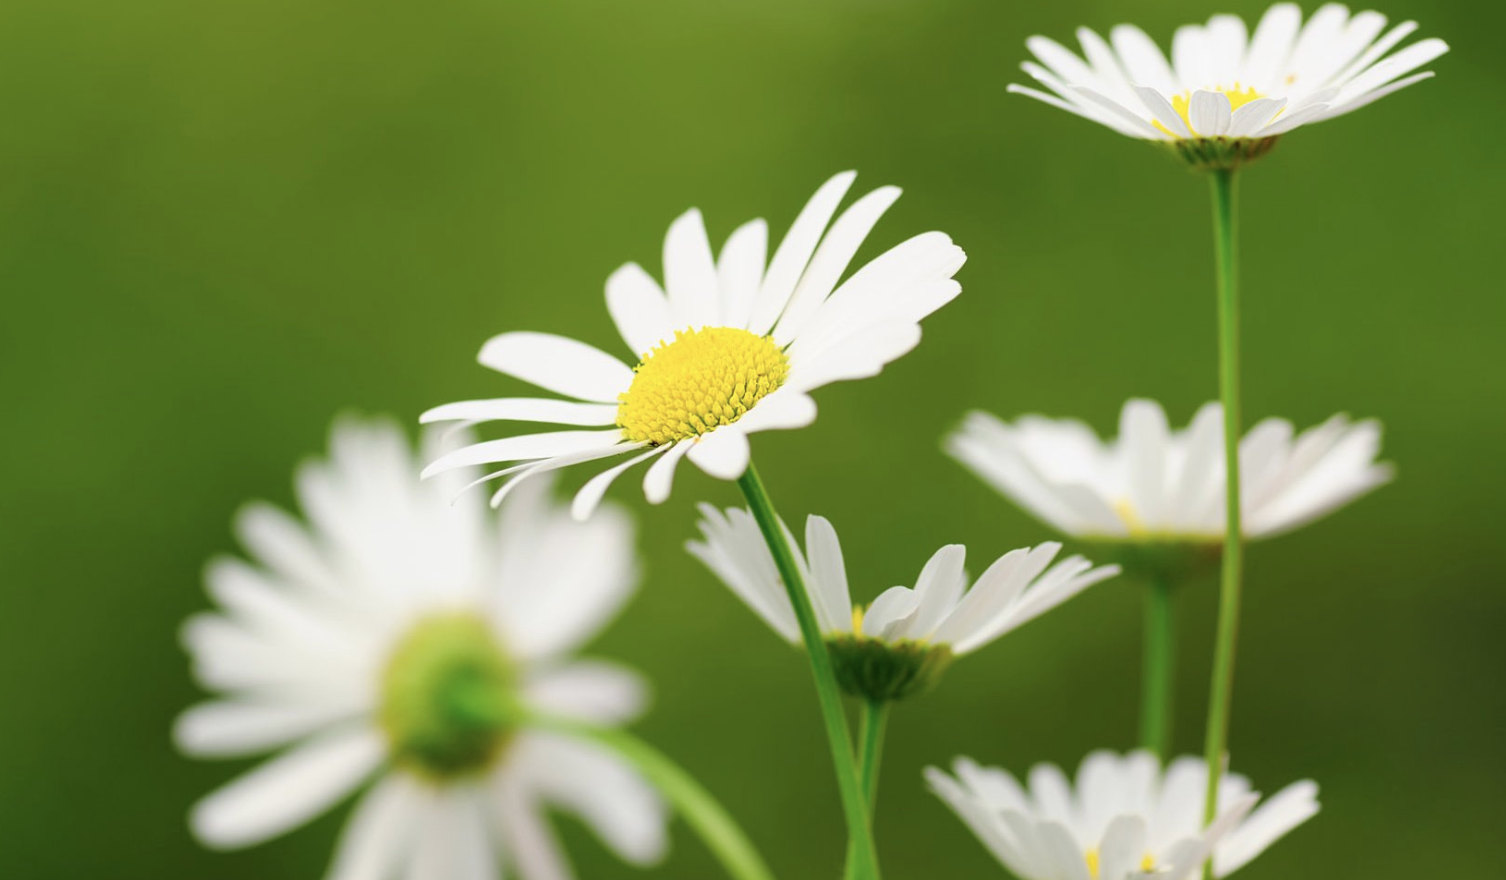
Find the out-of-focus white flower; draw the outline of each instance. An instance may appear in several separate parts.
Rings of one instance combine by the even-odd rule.
[[[264,504],[248,505],[236,522],[252,563],[226,557],[209,565],[206,582],[219,610],[191,618],[183,633],[199,681],[221,696],[184,713],[174,732],[182,750],[201,757],[236,757],[281,749],[281,753],[205,798],[191,812],[192,831],[206,844],[222,849],[252,845],[303,824],[370,782],[348,823],[329,874],[330,880],[493,880],[507,866],[526,880],[555,880],[569,874],[544,817],[545,804],[578,814],[616,854],[633,863],[653,863],[666,848],[665,810],[657,793],[619,758],[588,743],[519,725],[527,711],[611,726],[631,720],[645,705],[645,687],[634,673],[612,664],[569,657],[611,619],[631,594],[638,576],[631,521],[616,508],[580,524],[551,502],[547,479],[514,496],[497,517],[475,496],[454,502],[461,475],[420,484],[417,468],[442,450],[432,431],[417,458],[396,425],[344,420],[334,427],[329,457],[300,469],[297,490],[308,525]]]

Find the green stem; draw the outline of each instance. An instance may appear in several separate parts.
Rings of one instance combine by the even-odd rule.
[[[870,699],[865,701],[861,718],[859,736],[860,750],[858,760],[860,781],[870,817],[874,815],[882,750],[889,705],[887,701]],[[849,844],[846,879],[853,880],[855,868],[855,847]]]
[[[1235,211],[1236,186],[1233,169],[1212,171],[1212,186],[1218,283],[1220,359],[1220,389],[1224,415],[1227,513],[1213,676],[1211,684],[1205,747],[1208,776],[1204,819],[1209,822],[1217,815],[1218,793],[1227,745],[1241,592],[1243,535],[1241,522],[1239,450],[1241,427],[1239,384],[1239,329]],[[1211,877],[1211,861],[1205,869],[1205,876]]]
[[[870,816],[875,808],[881,758],[890,703],[886,701],[870,699],[865,702],[861,722],[859,738],[860,746],[859,766],[861,785]]]
[[[1170,759],[1173,721],[1175,621],[1171,586],[1164,576],[1156,575],[1148,584],[1146,602],[1143,646],[1140,727],[1140,746],[1153,752],[1164,762]]]
[[[794,558],[776,512],[752,463],[738,481],[778,568],[795,612],[811,666],[834,765],[852,853],[853,876],[859,880],[879,880],[879,868],[867,809],[858,776],[852,744],[831,660],[820,632],[802,574]]]
[[[601,727],[573,720],[549,716],[530,715],[525,724],[597,743],[626,760],[657,789],[696,832],[730,877],[740,880],[773,880],[774,876],[740,827],[720,803],[689,774],[661,752],[627,731],[617,728]]]

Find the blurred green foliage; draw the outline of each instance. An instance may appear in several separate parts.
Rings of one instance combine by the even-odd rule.
[[[928,321],[924,344],[877,379],[824,389],[815,427],[755,439],[758,462],[786,518],[822,512],[842,531],[855,586],[865,597],[912,578],[937,544],[967,542],[974,566],[1048,534],[938,453],[938,438],[968,408],[1078,415],[1109,430],[1125,397],[1156,396],[1182,421],[1215,392],[1211,243],[1205,183],[1154,150],[1005,91],[1032,32],[1069,40],[1074,27],[1134,20],[1158,37],[1218,10],[1259,15],[1257,2],[1004,4],[983,0],[571,2],[332,0],[9,0],[0,11],[0,372],[6,421],[0,436],[0,874],[12,878],[319,877],[343,813],[251,852],[204,852],[185,831],[187,806],[241,766],[182,760],[167,738],[173,715],[197,697],[174,632],[205,601],[199,581],[204,559],[232,548],[228,520],[243,499],[290,500],[293,463],[321,449],[330,416],[346,406],[412,417],[437,402],[519,391],[472,360],[486,337],[509,328],[559,331],[615,346],[600,292],[610,270],[631,259],[654,268],[668,221],[691,205],[705,210],[714,240],[755,215],[782,230],[817,183],[844,167],[907,189],[865,254],[927,229],[943,228],[970,252],[962,298]],[[1243,220],[1247,413],[1314,424],[1337,410],[1383,419],[1398,481],[1327,521],[1252,549],[1232,743],[1237,765],[1268,790],[1308,774],[1322,782],[1324,813],[1240,875],[1245,878],[1486,877],[1498,863],[1506,596],[1495,559],[1503,475],[1501,219],[1500,5],[1394,0],[1382,10],[1452,42],[1435,78],[1345,119],[1298,131],[1244,177]],[[805,665],[681,551],[699,500],[736,504],[735,488],[685,469],[670,503],[650,510],[629,482],[613,492],[641,509],[649,576],[639,599],[596,649],[644,668],[657,684],[657,705],[641,732],[679,758],[732,806],[784,878],[836,877],[842,827]],[[920,767],[964,753],[1017,770],[1134,742],[1140,590],[1122,578],[956,665],[938,690],[895,713],[877,827],[889,876],[1001,877],[1001,869],[921,785]],[[1177,741],[1188,752],[1199,747],[1214,594],[1205,583],[1185,590]],[[565,835],[584,877],[635,877],[569,822]],[[680,826],[662,878],[717,876],[701,846]]]

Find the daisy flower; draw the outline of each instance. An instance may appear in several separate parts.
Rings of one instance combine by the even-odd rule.
[[[700,212],[689,210],[671,224],[664,244],[664,287],[635,263],[621,267],[606,282],[606,305],[630,355],[626,361],[579,341],[545,333],[509,332],[489,340],[478,355],[482,364],[565,398],[508,398],[450,403],[424,413],[423,422],[457,421],[469,424],[501,420],[569,425],[576,429],[526,434],[474,444],[437,459],[424,475],[480,464],[517,462],[486,477],[514,477],[492,496],[495,504],[520,481],[545,471],[621,456],[628,457],[591,479],[574,499],[575,515],[586,518],[615,478],[630,468],[653,461],[644,478],[644,494],[655,504],[667,499],[677,464],[686,456],[709,475],[730,481],[739,478],[749,465],[749,433],[808,426],[817,413],[809,392],[833,382],[872,376],[919,343],[919,322],[961,292],[953,276],[966,258],[944,233],[924,233],[899,244],[842,280],[858,248],[901,191],[887,186],[868,193],[832,221],[856,174],[847,171],[825,182],[801,212],[771,259],[766,262],[767,225],[758,219],[737,228],[715,259]]]
[[[954,762],[955,778],[934,767],[925,770],[931,787],[1010,872],[1023,880],[1126,880],[1131,877],[1176,880],[1192,877],[1211,852],[1215,877],[1225,877],[1251,861],[1279,838],[1318,812],[1317,785],[1309,780],[1293,783],[1255,808],[1260,799],[1244,776],[1224,773],[1217,817],[1210,825],[1202,821],[1208,769],[1200,758],[1180,757],[1163,770],[1154,755],[1142,750],[1122,756],[1105,751],[1092,753],[1081,763],[1074,786],[1056,765],[1036,765],[1024,786],[1003,769],[981,767],[965,757]]]
[[[431,432],[418,460],[396,425],[344,420],[333,431],[329,458],[303,466],[296,482],[307,525],[268,505],[250,505],[238,517],[236,530],[254,562],[224,557],[208,566],[207,585],[219,609],[189,619],[183,633],[199,682],[220,696],[185,712],[174,733],[183,751],[201,757],[239,757],[277,750],[281,753],[205,798],[192,809],[191,826],[198,839],[215,848],[247,847],[300,826],[367,785],[343,834],[328,876],[334,880],[490,880],[501,875],[547,880],[570,876],[544,815],[546,805],[575,813],[620,857],[637,865],[657,861],[666,848],[665,809],[658,794],[622,760],[592,743],[533,729],[519,721],[530,711],[597,725],[620,725],[642,712],[646,688],[635,674],[616,665],[569,656],[612,618],[631,594],[637,579],[633,527],[623,511],[605,510],[589,523],[577,523],[550,501],[548,480],[516,495],[497,517],[479,503],[451,502],[459,475],[431,483],[417,482],[419,462],[441,451]]]
[[[1129,400],[1122,409],[1119,437],[1105,442],[1082,422],[1025,416],[1010,424],[984,412],[969,413],[961,427],[945,439],[945,449],[984,481],[1040,519],[1068,536],[1125,542],[1175,542],[1217,544],[1224,538],[1225,520],[1222,408],[1217,402],[1203,405],[1186,429],[1171,431],[1163,408],[1152,400]],[[1339,414],[1295,436],[1291,422],[1272,418],[1255,425],[1240,442],[1242,520],[1246,537],[1261,538],[1289,531],[1323,516],[1392,479],[1392,466],[1376,463],[1382,430],[1376,421],[1351,422]]]
[[[804,553],[791,535],[788,541],[800,569],[843,688],[851,694],[881,700],[899,699],[923,691],[933,683],[956,656],[972,652],[1058,605],[1092,585],[1120,572],[1117,566],[1097,567],[1077,555],[1051,565],[1062,545],[1055,543],[1015,550],[999,558],[968,588],[963,545],[947,545],[936,551],[920,573],[913,588],[898,585],[885,591],[866,609],[851,601],[841,546],[832,524],[819,515],[807,518]],[[687,548],[788,643],[801,644],[795,613],[772,556],[751,514],[735,507],[722,511],[703,503],[699,525],[704,540],[688,542]]]
[[[1263,155],[1277,138],[1303,125],[1340,116],[1433,75],[1431,71],[1411,72],[1449,51],[1444,41],[1430,37],[1388,55],[1418,27],[1409,20],[1386,31],[1387,17],[1371,10],[1352,14],[1341,4],[1322,5],[1304,25],[1298,6],[1283,2],[1269,8],[1251,35],[1240,17],[1217,14],[1205,26],[1185,25],[1174,34],[1170,61],[1142,30],[1126,23],[1113,28],[1107,41],[1087,27],[1077,30],[1082,56],[1041,35],[1026,41],[1036,60],[1023,62],[1022,69],[1048,91],[1012,84],[1009,88],[1132,137],[1171,144],[1193,164],[1224,168]]]

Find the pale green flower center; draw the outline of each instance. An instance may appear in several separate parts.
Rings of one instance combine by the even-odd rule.
[[[382,680],[381,726],[386,733],[393,762],[427,778],[442,780],[479,773],[492,766],[512,737],[517,711],[517,673],[487,623],[474,613],[457,612],[440,614],[423,619],[400,640],[389,661]]]

